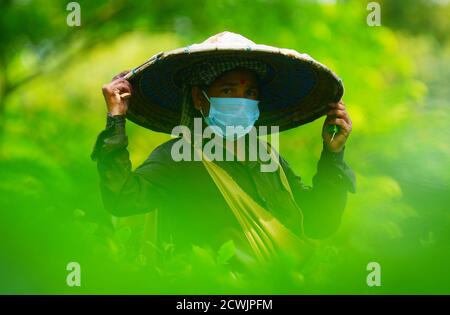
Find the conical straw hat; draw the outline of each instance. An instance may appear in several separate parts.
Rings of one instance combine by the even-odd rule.
[[[208,64],[233,59],[240,60],[243,64],[256,61],[267,65],[268,72],[261,81],[259,110],[260,116],[255,126],[279,126],[280,131],[290,129],[312,121],[324,115],[328,110],[327,103],[339,101],[343,94],[343,85],[340,79],[329,69],[306,54],[302,54],[294,50],[265,45],[257,44],[241,35],[229,32],[223,32],[210,37],[200,44],[195,44],[169,51],[156,54],[143,64],[132,70],[126,77],[131,82],[133,89],[133,94],[130,100],[127,118],[144,127],[158,132],[171,133],[173,127],[180,125],[183,97],[182,85],[191,71],[201,64]]]

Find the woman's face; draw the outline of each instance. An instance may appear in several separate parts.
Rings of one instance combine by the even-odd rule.
[[[253,72],[245,69],[234,69],[223,74],[216,79],[208,88],[205,92],[209,95],[207,97],[244,98],[258,100],[259,94],[257,78]],[[199,111],[201,108],[206,117],[209,113],[210,104],[206,98],[198,87],[194,87],[192,90],[192,94],[195,106]]]

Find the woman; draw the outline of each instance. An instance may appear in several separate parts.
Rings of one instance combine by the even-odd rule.
[[[294,51],[256,44],[240,35],[228,32],[223,32],[209,38],[204,42],[154,56],[146,63],[130,72],[123,72],[102,88],[108,110],[106,129],[98,137],[92,156],[97,161],[103,200],[106,209],[118,217],[150,212],[157,223],[146,231],[154,236],[150,242],[158,253],[164,245],[172,244],[180,251],[194,244],[216,249],[231,238],[237,245],[235,261],[269,261],[284,253],[295,253],[300,263],[304,261],[312,247],[311,239],[327,237],[338,228],[346,204],[348,191],[355,193],[355,175],[343,159],[345,144],[352,128],[352,123],[341,98],[343,90],[340,80],[329,70],[306,55],[302,55]],[[226,150],[227,144],[250,137],[253,127],[276,126],[281,131],[297,127],[323,115],[327,115],[322,132],[323,148],[312,187],[305,185],[283,158],[279,158],[280,168],[274,172],[260,172],[261,160],[211,161],[207,159],[186,159],[181,161],[173,159],[173,147],[179,138],[168,141],[154,150],[146,161],[133,171],[127,149],[128,141],[125,130],[126,118],[152,130],[170,133],[175,126],[183,125],[194,132],[194,120],[201,118],[203,135],[205,128],[211,128],[216,138],[225,140],[219,150]],[[331,134],[327,130],[330,125],[339,126],[339,133]],[[276,149],[266,147],[267,152],[276,153]],[[245,145],[248,153],[249,146],[246,140]]]

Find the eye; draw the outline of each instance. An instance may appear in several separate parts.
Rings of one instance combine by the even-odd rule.
[[[253,89],[249,89],[251,90],[247,90],[246,95],[247,97],[254,98],[258,97],[258,93],[257,90]]]
[[[222,90],[221,88],[221,93],[225,95],[230,95],[232,91],[230,88],[223,88]]]

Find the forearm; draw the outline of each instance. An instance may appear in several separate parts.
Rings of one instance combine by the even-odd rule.
[[[354,173],[343,160],[344,152],[334,153],[327,150],[324,145],[317,167],[317,171],[313,178],[313,183],[312,187],[301,184],[300,178],[294,178],[293,189],[295,198],[303,213],[304,219],[304,228],[307,235],[314,238],[323,238],[335,232],[340,225],[341,219],[347,203],[347,195],[349,191],[353,193],[356,191],[356,182]]]
[[[91,158],[97,162],[97,168],[100,179],[100,189],[104,206],[107,211],[117,216],[129,215],[148,211],[148,192],[150,184],[142,175],[132,172],[132,166],[127,148],[128,144],[128,138],[125,132],[125,116],[120,115],[112,117],[108,115],[107,122],[105,130],[101,132],[97,139]]]
[[[323,238],[329,236],[337,230],[341,222],[341,219],[347,203],[347,190],[341,185],[331,182],[327,183],[315,181],[310,191],[297,194],[297,202],[301,207],[304,219],[303,222],[305,233],[312,238]]]
[[[114,191],[119,191],[128,176],[131,172],[131,162],[129,158],[129,153],[127,149],[128,143],[128,138],[125,132],[125,117],[121,115],[115,116],[110,116],[108,113],[106,127],[98,136],[91,156],[93,161],[97,161],[97,168],[100,178],[101,183],[107,186]]]

